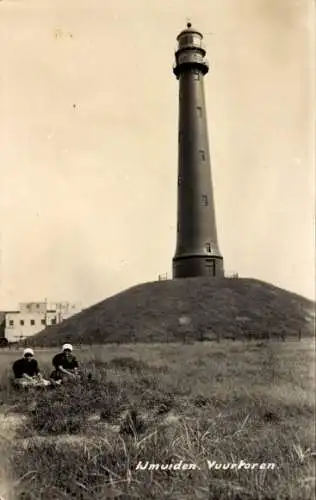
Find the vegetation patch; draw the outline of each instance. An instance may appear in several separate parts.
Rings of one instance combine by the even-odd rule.
[[[6,392],[6,408],[23,414],[20,430],[15,431],[6,442],[8,462],[6,480],[10,482],[15,500],[51,500],[74,499],[91,500],[118,499],[189,500],[193,498],[244,500],[311,500],[314,489],[315,444],[313,440],[313,350],[308,342],[268,344],[249,353],[240,342],[231,342],[224,345],[214,343],[185,345],[111,346],[105,350],[84,348],[79,356],[83,361],[85,375],[80,383],[69,383],[54,390],[36,391],[27,394]],[[223,464],[240,463],[241,460],[251,464],[262,463],[275,464],[274,468],[267,470],[210,468],[209,463]],[[40,365],[48,369],[52,352],[37,352]],[[194,464],[194,469],[172,469],[176,464]],[[6,369],[2,369],[1,386],[5,388]],[[2,357],[1,367],[6,365],[6,358]]]

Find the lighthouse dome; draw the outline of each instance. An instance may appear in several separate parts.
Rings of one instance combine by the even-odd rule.
[[[177,40],[178,40],[184,36],[189,35],[197,35],[199,39],[202,39],[203,37],[202,33],[191,26],[193,25],[189,22],[188,22],[185,29],[180,32],[177,38]]]

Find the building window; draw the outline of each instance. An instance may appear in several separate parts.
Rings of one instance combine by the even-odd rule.
[[[211,244],[210,243],[206,243],[205,248],[208,253],[211,253]]]
[[[20,325],[23,326],[24,324],[24,320],[20,320]]]
[[[33,319],[30,320],[30,325],[34,326],[35,324],[35,320]]]
[[[56,325],[56,318],[52,318],[51,323],[51,325]]]
[[[197,109],[197,113],[198,117],[201,117],[202,115],[202,107],[199,106],[195,109]]]
[[[14,326],[14,320],[9,320],[9,326]]]
[[[201,161],[205,161],[205,151],[203,150],[199,150],[199,157]]]
[[[44,325],[45,325],[46,321],[45,323],[45,319],[41,319],[41,324]]]
[[[208,196],[206,195],[202,195],[201,197],[202,205],[204,206],[208,206]]]
[[[36,308],[39,308],[39,304],[36,304]]]

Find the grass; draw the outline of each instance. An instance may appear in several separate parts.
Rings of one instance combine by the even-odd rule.
[[[313,430],[314,409],[312,393],[314,384],[313,371],[314,354],[311,340],[298,342],[236,342],[181,344],[152,344],[115,345],[86,347],[77,353],[87,374],[81,384],[69,384],[55,391],[35,392],[29,396],[13,392],[7,380],[8,367],[16,356],[13,352],[1,352],[1,397],[3,412],[10,410],[25,417],[13,435],[6,431],[6,440],[2,438],[3,454],[2,479],[11,489],[12,500],[71,499],[141,499],[288,500],[305,500],[313,498],[314,483]],[[275,470],[208,470],[207,460],[225,463],[241,460],[251,463],[276,463]],[[181,460],[198,465],[198,470],[136,470],[137,464],[143,462],[167,464]],[[50,373],[53,350],[39,350],[37,357],[45,373]]]
[[[189,278],[184,280],[173,280],[142,284],[129,289],[88,308],[80,313],[57,325],[51,326],[28,340],[31,345],[54,346],[65,342],[89,344],[148,342],[168,342],[212,340],[254,338],[259,339],[268,338],[284,339],[312,336],[315,305],[309,300],[261,281],[252,279]]]

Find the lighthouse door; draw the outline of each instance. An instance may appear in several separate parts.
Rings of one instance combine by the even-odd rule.
[[[211,259],[207,259],[206,267],[208,272],[208,275],[213,276],[215,276],[215,260]]]

